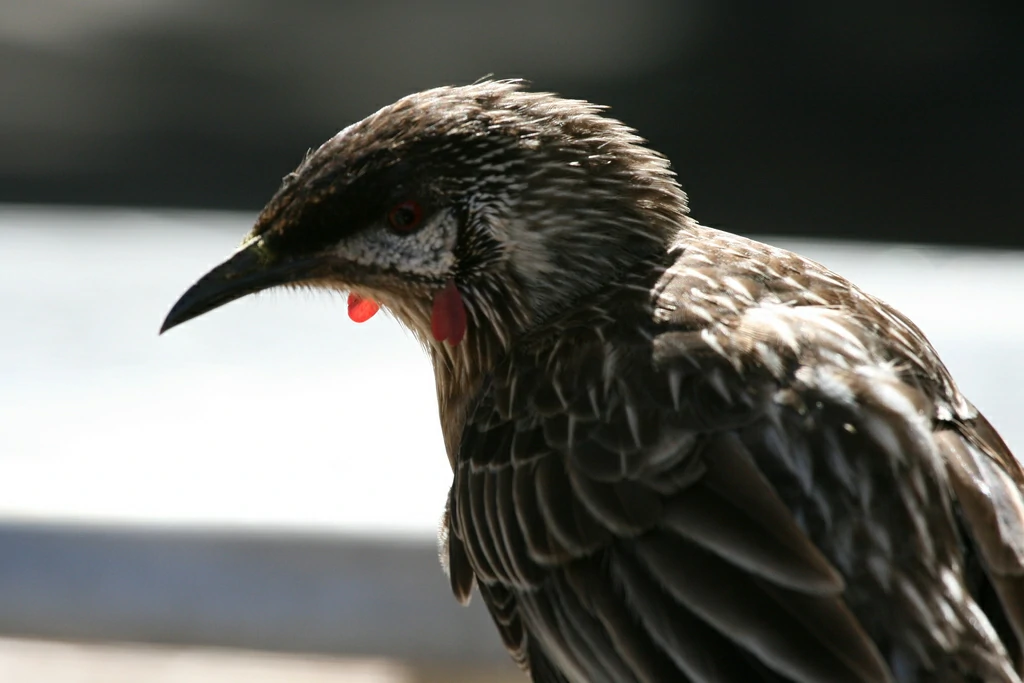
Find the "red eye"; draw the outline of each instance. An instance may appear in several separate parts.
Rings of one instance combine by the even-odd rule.
[[[389,223],[393,230],[400,233],[409,233],[415,231],[420,225],[423,214],[421,206],[416,201],[408,200],[395,205],[388,213],[387,217]]]

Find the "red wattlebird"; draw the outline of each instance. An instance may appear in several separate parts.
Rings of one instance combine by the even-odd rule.
[[[350,291],[349,314],[363,321],[383,306],[423,341],[435,370],[441,424],[453,474],[441,549],[454,595],[465,603],[476,585],[511,655],[538,683],[583,682],[1019,683],[1024,622],[1024,473],[997,433],[963,395],[921,332],[906,317],[824,267],[795,254],[696,224],[666,160],[594,105],[525,90],[516,82],[486,82],[413,94],[338,133],[287,176],[239,250],[189,289],[168,314],[164,330],[252,292],[287,284]]]

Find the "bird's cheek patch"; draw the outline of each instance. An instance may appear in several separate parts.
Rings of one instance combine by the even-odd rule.
[[[379,309],[379,304],[372,300],[350,293],[348,297],[348,314],[351,320],[358,323],[364,322],[370,319]]]
[[[458,345],[465,335],[467,322],[465,306],[461,294],[452,280],[434,297],[431,321],[432,332],[435,339],[439,341],[447,341],[454,346]]]

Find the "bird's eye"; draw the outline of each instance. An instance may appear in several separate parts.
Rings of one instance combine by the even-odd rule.
[[[387,216],[389,224],[394,231],[401,233],[410,233],[416,230],[420,226],[423,216],[423,212],[420,204],[412,200],[408,200],[400,203],[391,208]]]

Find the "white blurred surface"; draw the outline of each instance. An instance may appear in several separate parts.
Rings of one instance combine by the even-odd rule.
[[[276,655],[246,651],[188,648],[149,647],[37,641],[18,639],[0,639],[0,680],[21,683],[209,683],[214,680],[220,683],[339,683],[413,683],[418,680],[406,666],[382,660],[336,659]]]
[[[430,364],[411,337],[382,315],[359,327],[348,321],[342,299],[325,294],[273,292],[241,300],[159,337],[156,332],[167,310],[187,286],[230,253],[247,230],[252,216],[233,214],[166,214],[126,211],[52,211],[12,208],[0,210],[0,518],[34,520],[315,528],[361,533],[434,534],[451,476],[441,443]],[[771,240],[819,260],[900,308],[926,331],[965,391],[1020,453],[1024,443],[1024,254]]]
[[[360,327],[347,320],[343,299],[324,294],[271,292],[239,302],[158,337],[157,330],[172,302],[204,271],[232,251],[248,228],[248,217],[215,214],[167,216],[128,212],[44,213],[7,211],[0,213],[0,317],[5,331],[0,336],[0,517],[56,520],[321,527],[370,532],[435,533],[451,476],[439,431],[431,368],[415,341],[382,314]]]

